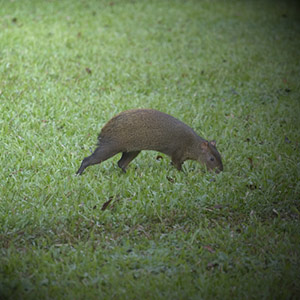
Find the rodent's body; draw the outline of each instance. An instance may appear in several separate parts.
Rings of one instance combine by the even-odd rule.
[[[166,154],[170,156],[174,165],[180,170],[183,162],[188,159],[196,160],[206,164],[208,169],[215,169],[221,172],[223,168],[220,155],[215,147],[215,142],[209,142],[198,136],[192,128],[175,118],[169,115],[153,109],[133,109],[121,113],[112,118],[102,129],[98,137],[98,147],[92,155],[84,159],[77,173],[80,175],[87,166],[99,163],[121,152],[123,153],[122,157],[118,163],[119,167],[125,172],[126,168],[130,162],[138,155],[141,150],[155,150]]]
[[[113,141],[118,144],[121,152],[127,152],[145,150],[155,150],[163,153],[170,154],[176,149],[181,148],[184,143],[186,149],[198,137],[194,131],[184,123],[169,115],[156,110],[144,109],[138,109],[123,112],[112,118],[103,128],[98,136],[99,144]]]

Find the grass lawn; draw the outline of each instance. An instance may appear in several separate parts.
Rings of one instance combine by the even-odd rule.
[[[15,1],[0,1],[0,160],[2,168],[0,175],[0,299],[243,299],[300,299],[300,33],[299,7],[292,1],[223,1],[219,0],[129,1],[122,0],[106,1]],[[176,170],[164,154],[159,161],[155,152],[142,152],[130,165],[126,175],[117,167],[118,155],[100,165],[88,167],[82,176],[74,176],[82,160],[94,150],[99,131],[110,118],[123,110],[138,107],[154,108],[170,114],[187,123],[204,138],[217,140],[217,147],[223,158],[224,172],[219,174],[205,173],[203,166],[195,162],[185,162],[182,173]]]

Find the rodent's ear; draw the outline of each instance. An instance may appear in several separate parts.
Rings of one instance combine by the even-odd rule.
[[[213,140],[209,142],[211,143],[210,144],[215,147],[216,147],[216,142],[217,141]]]
[[[203,150],[207,150],[208,146],[208,142],[206,141],[204,141],[201,145],[201,147]]]

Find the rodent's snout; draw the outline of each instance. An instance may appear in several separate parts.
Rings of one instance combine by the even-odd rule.
[[[217,174],[218,173],[219,173],[223,171],[223,165],[221,165],[215,169]]]
[[[218,174],[223,171],[223,166],[217,166],[219,167],[210,168],[206,169],[210,172],[214,172]]]
[[[221,163],[221,165],[214,168],[213,171],[216,171],[214,172],[218,174],[223,171],[223,166]]]

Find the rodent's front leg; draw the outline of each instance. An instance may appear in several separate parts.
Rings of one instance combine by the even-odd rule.
[[[172,159],[172,163],[180,172],[182,169],[182,165],[184,161],[183,160],[182,152],[180,151],[176,151],[172,154],[171,159]]]

